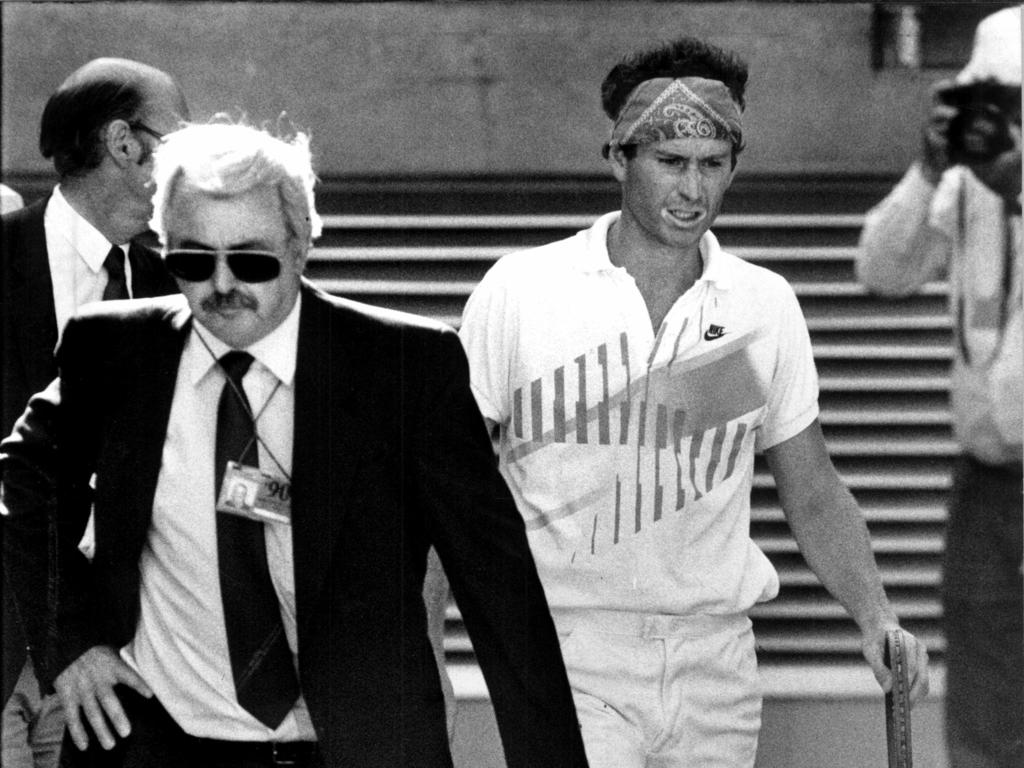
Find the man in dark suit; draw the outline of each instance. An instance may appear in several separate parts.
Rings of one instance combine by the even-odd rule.
[[[74,72],[48,100],[40,124],[40,150],[53,161],[61,181],[49,195],[28,207],[3,216],[0,258],[0,355],[2,359],[0,397],[0,434],[7,435],[32,394],[42,389],[57,375],[53,354],[63,324],[86,302],[110,298],[149,297],[177,292],[177,287],[156,253],[132,240],[147,230],[151,209],[152,152],[163,134],[175,129],[188,112],[179,87],[168,74],[147,65],[123,59],[96,59]],[[54,766],[63,728],[57,700],[41,696],[30,663],[26,664],[24,635],[5,589],[3,631],[3,764],[12,768]]]
[[[518,512],[497,470],[484,424],[470,392],[467,365],[456,334],[442,324],[329,297],[302,278],[310,243],[319,234],[308,146],[301,134],[289,143],[242,125],[189,126],[169,136],[157,153],[154,226],[184,297],[94,307],[69,322],[57,355],[61,378],[34,400],[2,449],[8,541],[18,555],[9,565],[20,606],[37,614],[27,625],[40,674],[53,682],[66,707],[70,741],[89,750],[86,765],[189,766],[301,765],[387,768],[451,766],[443,700],[420,591],[431,544],[440,555],[487,681],[510,768],[587,765],[558,644]],[[241,515],[224,502],[233,483],[243,479],[260,483],[252,509]],[[76,548],[92,502],[95,507],[95,558],[89,563]]]

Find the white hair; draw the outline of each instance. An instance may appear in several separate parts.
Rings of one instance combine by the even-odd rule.
[[[316,211],[313,189],[317,177],[313,171],[308,137],[300,132],[288,141],[247,125],[216,122],[208,124],[193,124],[167,135],[154,153],[154,210],[150,225],[166,247],[167,241],[167,217],[178,185],[182,180],[197,191],[217,197],[231,197],[259,188],[277,189],[289,234],[304,247],[309,247],[322,232],[322,220]]]

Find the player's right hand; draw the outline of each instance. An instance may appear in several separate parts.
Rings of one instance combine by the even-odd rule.
[[[103,748],[108,750],[114,748],[115,740],[108,726],[108,721],[122,738],[129,735],[131,726],[114,690],[115,685],[121,684],[129,686],[147,698],[153,693],[139,675],[121,659],[116,650],[110,646],[95,646],[84,653],[61,672],[53,684],[63,705],[68,731],[79,750],[88,748],[89,739],[82,721],[82,713]]]

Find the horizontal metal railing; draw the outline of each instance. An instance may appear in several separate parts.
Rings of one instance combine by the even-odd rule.
[[[552,229],[583,229],[590,226],[601,214],[443,214],[439,215],[407,214],[330,214],[322,216],[324,230],[377,229],[433,229],[444,230],[489,229],[539,230]],[[857,214],[740,214],[723,213],[715,220],[715,228],[772,229],[827,228],[842,229],[861,228],[864,216]]]

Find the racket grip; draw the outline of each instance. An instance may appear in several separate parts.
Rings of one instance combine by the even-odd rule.
[[[910,711],[910,691],[905,642],[902,630],[891,630],[886,635],[885,662],[892,673],[893,683],[891,689],[885,696],[886,727],[889,768],[912,768],[911,716]]]

